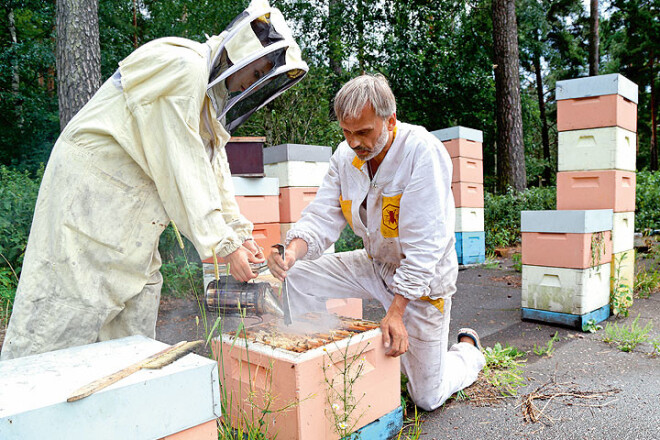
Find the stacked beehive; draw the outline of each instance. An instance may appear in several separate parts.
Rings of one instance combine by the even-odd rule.
[[[286,235],[296,221],[300,220],[302,212],[313,200],[327,172],[332,154],[332,148],[324,146],[289,144],[281,144],[264,149],[265,175],[279,179],[279,190],[280,242],[285,243]],[[347,298],[345,299],[331,299],[327,301],[326,306],[329,312],[358,319],[362,317],[362,300],[358,298]],[[324,252],[334,254],[334,244]]]
[[[460,126],[456,126],[447,129],[437,130],[431,133],[443,142],[452,160],[453,169],[452,180],[452,190],[454,197],[456,209],[455,235],[456,239],[456,248],[459,264],[469,264],[480,263],[485,260],[484,203],[483,174],[483,156],[482,147],[483,137],[481,131]]]
[[[284,242],[287,233],[296,221],[301,218],[301,214],[305,207],[310,204],[313,200],[327,172],[332,151],[331,147],[310,145],[288,144],[281,144],[264,149],[264,164],[266,176],[277,178],[279,182],[279,209],[281,241]]]
[[[616,288],[616,297],[632,289],[634,273],[634,226],[637,86],[619,74],[613,74],[557,82],[558,171],[557,180],[557,212],[548,211],[537,213],[523,212],[521,228],[523,237],[523,318],[538,319],[550,322],[584,324],[590,320],[599,321],[609,316],[609,292]],[[573,275],[562,278],[553,272],[559,266],[575,271]],[[578,246],[569,236],[574,234],[581,235],[590,245]],[[566,224],[567,220],[583,213],[586,222]],[[540,294],[550,296],[552,304],[540,300]],[[601,278],[598,283],[584,281],[595,276]],[[585,307],[575,308],[579,298],[587,298],[581,300]],[[582,256],[576,260],[570,258],[576,251]],[[568,261],[582,261],[582,265],[575,263],[571,266]],[[566,291],[578,292],[567,298]],[[557,265],[557,256],[564,266]],[[565,224],[557,230],[557,223]],[[541,306],[541,311],[531,305]],[[554,235],[554,244],[549,244]]]
[[[301,216],[302,211],[313,199],[328,169],[332,151],[330,147],[310,145],[286,144],[263,148],[264,137],[233,137],[227,145],[227,153],[237,202],[241,213],[254,224],[253,237],[268,255],[272,246],[285,241],[287,232]],[[329,312],[358,319],[362,317],[362,300],[357,298],[327,300],[327,307]],[[202,261],[206,275],[205,290],[214,275],[213,257]],[[334,253],[333,244],[325,253]]]

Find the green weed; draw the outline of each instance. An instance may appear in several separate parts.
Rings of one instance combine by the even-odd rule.
[[[592,318],[587,321],[582,327],[582,331],[585,332],[595,333],[597,331],[602,329],[603,328],[601,325],[597,324],[596,320]]]
[[[638,253],[636,268],[640,268],[635,275],[634,292],[638,298],[649,298],[655,292],[660,291],[660,244],[655,243],[650,246],[648,253],[644,254]],[[652,260],[646,264],[642,262],[643,259]]]
[[[351,438],[350,434],[355,430],[362,415],[356,412],[364,395],[360,396],[355,395],[353,388],[358,379],[362,376],[365,364],[364,354],[367,348],[368,343],[359,348],[355,354],[350,345],[333,353],[324,348],[329,362],[323,362],[322,366],[327,392],[328,416],[336,433],[342,438],[346,437]]]
[[[605,334],[603,341],[617,346],[621,351],[628,352],[633,351],[638,344],[646,342],[650,339],[649,334],[652,328],[652,322],[649,322],[646,326],[642,327],[638,324],[639,314],[632,322],[629,328],[623,323],[620,327],[618,323],[612,324],[608,323],[605,329]]]
[[[422,433],[421,425],[422,421],[420,415],[416,406],[414,406],[414,413],[412,418],[404,418],[403,426],[398,435],[396,440],[418,440]]]
[[[495,255],[494,251],[487,251],[486,254],[485,262],[481,264],[483,267],[489,269],[496,269],[500,267],[500,264]]]
[[[621,278],[621,270],[622,264],[627,254],[624,253],[615,259],[615,272],[611,278],[613,282],[613,288],[610,293],[610,303],[612,314],[616,316],[627,317],[629,314],[629,309],[632,305],[633,301],[633,288]]]
[[[541,356],[546,355],[547,357],[551,357],[556,349],[553,346],[554,342],[559,340],[558,332],[555,333],[548,342],[545,346],[538,346],[534,343],[533,351],[535,355]]]
[[[512,256],[513,266],[514,270],[518,272],[522,272],[522,254],[520,253],[514,253]]]
[[[526,360],[518,358],[525,357],[525,353],[517,348],[507,345],[503,348],[500,343],[496,343],[493,347],[488,347],[484,349],[484,355],[486,359],[486,364],[483,370],[484,376],[489,383],[499,389],[501,394],[505,396],[515,396],[517,393],[517,388],[525,384],[525,380],[522,374],[522,364]]]

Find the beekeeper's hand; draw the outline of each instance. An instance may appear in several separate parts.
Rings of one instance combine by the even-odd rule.
[[[272,275],[279,280],[283,281],[287,274],[287,272],[294,265],[297,260],[301,258],[306,254],[308,249],[307,242],[299,238],[294,238],[286,248],[284,260],[277,251],[278,250],[273,249],[267,260],[268,267]]]
[[[243,242],[243,246],[252,254],[249,260],[250,263],[263,263],[265,260],[263,249],[251,238]]]
[[[257,277],[257,274],[253,273],[249,263],[255,257],[251,251],[244,246],[241,246],[230,254],[225,257],[226,260],[229,265],[230,275],[238,281],[245,282]]]
[[[388,356],[397,357],[405,353],[408,349],[408,334],[403,321],[404,312],[409,300],[402,296],[397,294],[389,308],[386,315],[381,321],[380,328],[381,328],[383,344],[388,351],[386,353]]]

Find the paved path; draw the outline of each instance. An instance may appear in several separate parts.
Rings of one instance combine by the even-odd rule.
[[[523,322],[520,318],[520,274],[510,269],[491,269],[473,267],[459,272],[458,291],[453,300],[451,334],[455,335],[459,327],[469,325],[478,330],[484,346],[491,346],[496,343],[509,344],[529,352],[524,369],[529,384],[519,390],[519,396],[483,406],[467,401],[452,401],[436,411],[423,415],[423,439],[592,439],[660,439],[660,356],[653,357],[648,355],[654,348],[649,344],[642,344],[631,353],[624,353],[602,341],[604,330],[592,334],[534,322]],[[522,398],[551,382],[556,383],[545,392],[552,394],[570,391],[580,393],[608,392],[612,393],[597,399],[558,397],[549,402],[532,400],[539,409],[546,405],[542,422],[525,424],[522,413]],[[630,323],[639,313],[641,326],[652,320],[654,327],[651,334],[656,338],[660,337],[660,293],[649,299],[636,299],[628,319],[618,320],[611,318],[606,322]],[[556,331],[561,339],[553,345],[556,349],[552,357],[538,356],[532,352],[534,345],[545,346]]]

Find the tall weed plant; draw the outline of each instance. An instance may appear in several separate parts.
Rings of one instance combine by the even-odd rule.
[[[484,213],[486,250],[488,252],[500,247],[516,246],[520,239],[520,223],[521,211],[532,210],[554,210],[556,206],[556,187],[538,187],[519,192],[509,189],[506,194],[498,195],[486,192],[484,197],[485,207]]]

